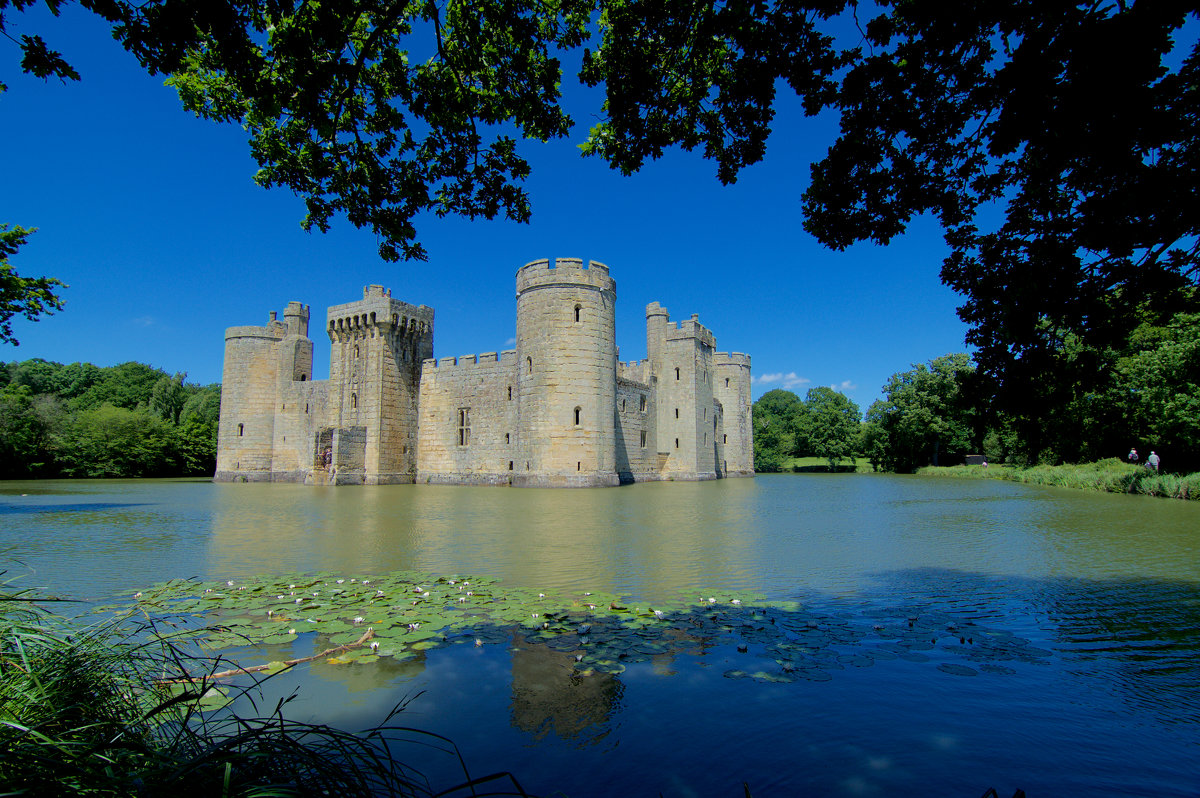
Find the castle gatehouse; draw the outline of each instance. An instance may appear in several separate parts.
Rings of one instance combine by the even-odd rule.
[[[273,311],[266,326],[231,326],[227,331],[215,481],[271,481],[316,484],[384,484],[403,483],[583,487],[663,480],[698,480],[753,475],[750,357],[741,353],[715,352],[715,336],[696,317],[676,324],[657,301],[646,306],[647,359],[626,363],[618,361],[615,337],[616,284],[603,263],[563,258],[531,262],[517,271],[516,349],[461,357],[433,358],[434,310],[392,298],[390,290],[375,285],[364,288],[362,300],[328,308],[325,327],[331,347],[329,380],[313,380],[308,306],[290,301],[281,322]]]

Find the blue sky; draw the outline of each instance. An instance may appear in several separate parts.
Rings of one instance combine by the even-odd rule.
[[[293,298],[313,307],[317,379],[328,375],[328,342],[319,336],[326,306],[359,299],[364,284],[384,284],[397,298],[435,308],[435,354],[444,357],[510,348],[515,326],[514,273],[534,258],[568,256],[603,261],[617,280],[617,337],[623,361],[645,357],[644,306],[657,299],[678,322],[694,313],[715,333],[719,351],[744,351],[753,357],[754,397],[779,386],[803,392],[827,384],[845,392],[865,411],[891,373],[964,348],[965,326],[954,313],[960,299],[937,278],[945,248],[936,225],[922,219],[888,248],[862,244],[840,253],[824,249],[801,228],[800,197],[809,180],[808,163],[822,154],[836,130],[830,119],[805,119],[789,92],[779,110],[764,162],[745,171],[734,186],[720,186],[713,165],[695,154],[674,152],[629,179],[578,153],[599,95],[568,86],[569,108],[578,123],[569,140],[521,145],[531,165],[532,223],[420,218],[417,231],[429,254],[428,263],[387,263],[378,258],[376,237],[339,219],[328,234],[302,232],[303,201],[285,191],[258,188],[243,130],[196,119],[182,110],[173,91],[143,72],[93,15],[69,5],[56,20],[41,10],[9,17],[9,34],[39,33],[80,71],[81,82],[42,81],[19,73],[16,44],[0,38],[0,79],[10,87],[0,98],[4,160],[0,221],[40,229],[12,262],[23,276],[54,275],[69,284],[64,311],[35,323],[14,321],[20,347],[2,346],[0,360],[35,358],[109,365],[135,359],[202,383],[220,381],[225,327],[261,323]]]

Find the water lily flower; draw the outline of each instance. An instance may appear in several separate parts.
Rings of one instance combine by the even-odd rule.
[[[656,617],[660,619],[664,617],[664,612],[660,610],[654,609],[653,613]]]
[[[337,581],[337,584],[342,584],[346,581],[343,579],[339,579],[335,581]]]
[[[135,593],[133,597],[135,598],[139,598],[142,597],[143,593],[139,591],[140,592]]]
[[[377,642],[371,642],[370,647],[373,652],[378,651],[379,647],[379,643]]]
[[[465,596],[463,597],[459,597],[458,599],[458,603],[464,603],[466,602],[466,598]]]
[[[735,605],[739,605],[742,603],[740,599],[731,599],[731,603]]]
[[[365,620],[364,617],[360,616],[356,616],[353,620],[354,624],[359,624]]]
[[[473,591],[467,591],[466,595],[468,596],[472,596],[474,595]]]
[[[290,584],[289,587],[293,589],[297,586],[294,584]]]
[[[543,593],[539,593],[538,596],[540,598],[545,598],[545,594]]]
[[[478,647],[482,647],[484,643],[482,639],[476,637],[475,642],[475,646]]]
[[[296,633],[296,629],[295,628],[291,628],[290,630],[289,628],[289,634],[294,634]]]
[[[226,584],[228,586],[233,586],[235,582],[231,581],[227,581]]]
[[[296,604],[300,604],[304,600],[301,596],[301,598],[296,598],[295,601]]]
[[[362,584],[370,584],[370,581],[372,580],[366,579],[365,578],[362,582]]]

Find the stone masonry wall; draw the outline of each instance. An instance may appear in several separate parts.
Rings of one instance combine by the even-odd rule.
[[[509,485],[514,474],[517,445],[517,395],[516,352],[508,349],[499,356],[494,352],[438,360],[430,359],[423,363],[420,387],[416,479],[417,483]]]

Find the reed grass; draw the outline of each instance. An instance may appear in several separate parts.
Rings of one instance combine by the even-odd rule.
[[[1190,500],[1200,500],[1200,473],[1184,475],[1157,473],[1142,466],[1130,464],[1115,458],[1095,462],[1073,465],[1017,467],[999,465],[975,466],[926,467],[918,470],[918,475],[1004,479],[1018,482],[1117,493],[1127,493]]]
[[[257,683],[226,689],[207,677],[191,682],[197,672],[214,673],[221,660],[192,653],[181,639],[125,617],[81,628],[48,611],[37,596],[0,585],[0,795],[168,796],[288,796],[303,795],[370,796],[526,795],[515,778],[506,772],[473,779],[455,745],[444,737],[393,723],[405,704],[396,706],[382,724],[361,734],[288,719],[283,711],[288,697],[264,713],[248,717],[233,713],[227,705],[231,697],[247,697],[256,712]],[[446,790],[436,791],[418,771],[400,761],[394,748],[410,743],[419,744],[422,757],[434,751],[456,758],[463,782]]]

